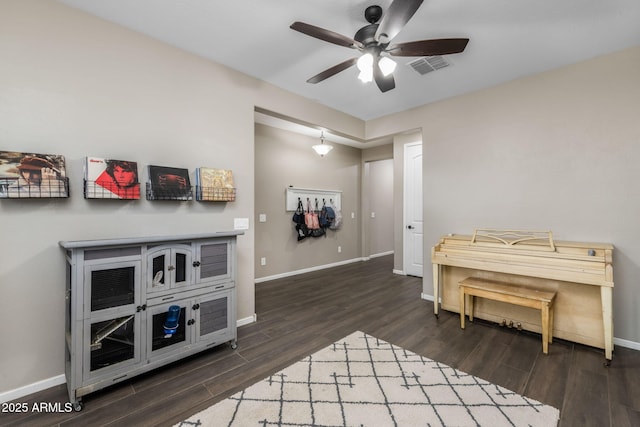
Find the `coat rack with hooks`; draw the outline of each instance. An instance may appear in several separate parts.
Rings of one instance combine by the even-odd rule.
[[[319,208],[320,206],[321,208],[323,200],[328,205],[331,201],[339,209],[341,209],[341,199],[342,191],[338,190],[305,189],[303,188],[287,187],[285,193],[286,211],[296,211],[298,204],[298,200],[301,200],[306,209],[306,203],[307,199],[311,201],[313,207],[315,208],[315,203],[317,199]]]

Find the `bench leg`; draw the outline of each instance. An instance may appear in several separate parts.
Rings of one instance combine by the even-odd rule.
[[[546,354],[548,353],[548,346],[550,338],[549,335],[549,304],[543,304],[541,308],[542,324],[542,335],[543,353]]]
[[[472,323],[474,319],[474,296],[469,294],[466,295],[467,299],[466,304],[468,308],[469,314],[469,319]]]
[[[549,331],[548,342],[552,344],[553,334],[554,314],[554,312],[553,305],[549,305],[549,324],[548,333]]]
[[[465,329],[465,294],[464,289],[463,287],[459,287],[459,299],[460,321],[460,325],[461,329]]]

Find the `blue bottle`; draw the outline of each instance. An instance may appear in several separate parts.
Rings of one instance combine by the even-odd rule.
[[[179,320],[181,309],[181,307],[177,305],[171,305],[168,310],[163,328],[164,328],[165,338],[171,337],[176,332],[179,325]]]

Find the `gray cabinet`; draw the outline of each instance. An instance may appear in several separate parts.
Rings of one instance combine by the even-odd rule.
[[[69,398],[77,410],[81,409],[81,397],[92,392],[208,348],[227,342],[235,349],[237,338],[236,292],[235,283],[236,258],[235,254],[236,238],[242,232],[223,232],[198,235],[58,242],[65,251],[67,264],[66,293],[66,365],[65,369]]]

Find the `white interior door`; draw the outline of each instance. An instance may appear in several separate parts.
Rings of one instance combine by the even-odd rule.
[[[403,247],[404,251],[404,270],[407,275],[423,277],[423,204],[422,181],[422,143],[404,145],[404,243]]]

